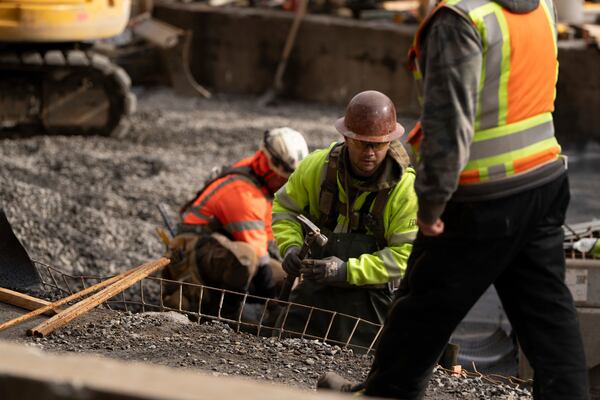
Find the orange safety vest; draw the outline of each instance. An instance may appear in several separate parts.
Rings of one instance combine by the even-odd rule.
[[[251,174],[230,173],[210,182],[200,193],[190,206],[185,208],[182,217],[182,221],[184,225],[216,226],[234,240],[245,242],[252,246],[259,259],[268,256],[268,241],[274,240],[271,227],[272,223],[272,211],[271,194],[268,188],[256,179],[270,173],[267,157],[260,149],[256,154],[248,158],[241,160],[232,166],[234,170],[238,168],[248,167]],[[251,175],[255,175],[255,179]]]
[[[415,36],[413,46],[409,53],[409,63],[422,94],[422,76],[418,61],[423,31],[441,8],[449,8],[470,21],[480,35],[483,51],[481,78],[477,95],[474,135],[470,148],[470,159],[460,175],[459,185],[467,185],[498,180],[525,173],[557,159],[560,154],[560,146],[555,137],[551,113],[554,109],[555,89],[558,71],[556,34],[554,9],[551,0],[541,0],[537,9],[527,14],[516,14],[489,0],[445,0],[440,3],[421,24]],[[425,134],[418,123],[407,138],[417,153]]]

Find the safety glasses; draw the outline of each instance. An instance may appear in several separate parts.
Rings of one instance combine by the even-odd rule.
[[[374,151],[380,151],[385,149],[390,143],[391,142],[372,142],[362,141],[350,138],[346,138],[348,142],[364,151],[371,149]]]

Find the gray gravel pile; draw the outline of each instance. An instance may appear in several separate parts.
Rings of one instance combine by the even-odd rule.
[[[216,375],[233,375],[286,384],[303,388],[314,388],[318,377],[324,372],[333,371],[354,382],[362,381],[367,374],[373,357],[355,355],[352,351],[315,340],[267,338],[236,332],[227,325],[217,322],[198,324],[190,321],[184,316],[173,312],[165,313],[110,313],[103,310],[87,316],[50,336],[42,339],[34,339],[33,345],[47,350],[97,353],[116,358],[149,362],[175,367],[200,369]],[[531,398],[528,391],[503,385],[493,385],[478,378],[451,377],[441,370],[436,370],[428,390],[427,399],[500,399],[523,400]]]
[[[45,339],[34,339],[37,346],[46,349],[99,353],[122,359],[140,360],[175,367],[198,368],[210,371],[216,375],[239,375],[305,387],[313,387],[319,374],[331,368],[342,371],[351,379],[358,380],[362,378],[370,359],[354,356],[352,351],[314,341],[299,339],[284,339],[258,337],[244,333],[237,333],[227,325],[218,322],[198,324],[190,321],[184,316],[173,312],[165,313],[144,313],[138,314],[122,313],[86,318]]]
[[[270,108],[258,108],[255,98],[184,99],[175,97],[166,89],[141,93],[139,111],[134,117],[132,130],[120,138],[42,136],[0,141],[0,207],[4,208],[18,236],[34,258],[71,273],[103,276],[124,270],[161,255],[163,248],[153,230],[162,223],[154,205],[163,200],[175,210],[196,192],[212,167],[233,162],[254,152],[265,129],[287,125],[304,133],[311,149],[327,145],[338,138],[332,123],[343,113],[342,109],[294,103],[288,103]],[[354,381],[363,380],[371,363],[371,357],[355,356],[352,352],[322,343],[297,339],[278,340],[234,333],[227,325],[192,323],[177,314],[131,314],[97,310],[45,339],[19,338],[30,344],[54,351],[92,352],[122,359],[133,359],[179,367],[203,369],[220,375],[236,375],[308,388],[314,386],[318,375],[330,369]],[[529,395],[472,379],[452,378],[437,370],[428,393],[428,399],[526,399]]]
[[[132,130],[120,138],[86,137],[37,137],[0,141],[0,207],[4,208],[17,234],[34,258],[58,266],[67,273],[105,275],[120,271],[160,255],[163,250],[154,232],[154,228],[163,225],[155,208],[158,202],[164,201],[175,210],[198,190],[212,167],[231,163],[254,152],[264,131],[269,128],[287,125],[304,132],[311,147],[322,147],[337,138],[332,122],[341,111],[298,104],[289,104],[273,108],[259,108],[253,99],[237,99],[207,100],[176,98],[168,92],[158,90],[141,95],[140,110],[134,117]]]

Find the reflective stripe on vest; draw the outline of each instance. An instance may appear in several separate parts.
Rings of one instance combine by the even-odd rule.
[[[558,70],[555,22],[551,0],[541,0],[537,9],[527,14],[514,14],[491,0],[446,0],[439,4],[425,20],[417,32],[413,46],[409,54],[411,67],[418,86],[422,87],[422,77],[418,63],[422,33],[434,14],[444,6],[451,9],[471,22],[480,36],[483,50],[481,77],[477,97],[477,103],[473,140],[471,144],[469,161],[461,173],[459,184],[464,185],[496,180],[523,173],[557,159],[560,153],[560,147],[555,137],[551,113],[554,109],[555,87]],[[424,132],[414,132],[408,137],[413,149],[418,152]],[[535,38],[536,42],[532,43],[530,38]]]
[[[201,196],[202,198],[197,204],[190,206],[184,214],[182,218],[185,222],[187,216],[191,214],[200,219],[207,221],[207,223],[215,218],[211,215],[207,215],[202,212],[203,207],[205,206],[214,195],[229,184],[236,181],[243,180],[253,184],[260,189],[260,186],[254,180],[247,176],[236,172],[230,172],[231,175],[215,186],[209,193],[205,194],[207,188],[217,180],[223,177],[218,177],[206,185],[194,202],[198,200]],[[251,229],[257,229],[256,227]]]

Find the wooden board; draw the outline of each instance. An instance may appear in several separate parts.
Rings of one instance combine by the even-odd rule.
[[[0,288],[0,302],[12,305],[28,310],[35,310],[43,306],[47,306],[50,302],[25,294],[8,289],[4,288]],[[44,314],[49,315],[53,315],[57,314],[57,311],[51,309]]]

